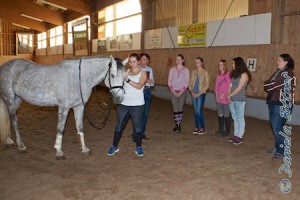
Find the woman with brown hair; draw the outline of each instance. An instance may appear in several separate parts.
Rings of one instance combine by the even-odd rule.
[[[176,66],[172,67],[169,72],[168,81],[168,86],[170,90],[171,94],[171,99],[173,107],[173,112],[174,116],[175,126],[172,130],[177,133],[181,133],[181,124],[183,117],[183,107],[186,99],[187,93],[187,89],[189,81],[190,74],[189,70],[184,64],[184,57],[182,54],[178,54],[176,58]]]
[[[189,91],[191,92],[193,105],[194,109],[195,129],[192,134],[195,134],[202,135],[206,133],[204,121],[203,108],[205,100],[207,90],[209,89],[209,76],[207,71],[204,67],[204,62],[203,58],[199,57],[197,57],[195,61],[196,69],[192,71],[191,78],[189,84]]]
[[[217,106],[218,118],[218,126],[219,124],[218,131],[215,133],[217,134],[224,137],[228,136],[230,133],[230,128],[231,122],[229,104],[227,97],[229,93],[230,85],[231,83],[230,74],[227,69],[226,60],[222,59],[219,61],[218,68],[218,74],[216,79],[215,88],[216,102]],[[224,129],[224,122],[225,124],[225,132]]]
[[[233,61],[232,65],[233,69],[230,74],[231,80],[231,88],[230,93],[227,98],[230,103],[230,110],[232,118],[234,122],[234,137],[228,140],[228,142],[238,145],[242,143],[245,130],[245,115],[244,117],[246,102],[246,89],[248,85],[251,80],[251,75],[244,60],[240,57],[237,57],[233,59]]]

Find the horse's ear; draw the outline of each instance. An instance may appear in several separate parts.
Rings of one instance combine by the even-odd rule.
[[[110,57],[112,63],[116,61],[115,60],[113,56],[111,54]]]
[[[124,66],[128,63],[129,57],[128,57],[123,61],[122,62],[123,66]]]

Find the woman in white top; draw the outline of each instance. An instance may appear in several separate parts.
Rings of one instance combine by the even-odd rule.
[[[136,145],[135,153],[140,157],[144,155],[143,150],[141,146],[142,142],[142,136],[143,132],[142,127],[142,117],[144,109],[144,103],[145,105],[143,90],[145,84],[147,80],[147,73],[140,69],[139,64],[140,58],[138,54],[134,53],[129,56],[129,61],[130,69],[127,73],[125,78],[124,87],[125,92],[124,99],[118,107],[117,115],[117,119],[114,136],[113,142],[112,146],[108,149],[108,155],[113,155],[119,151],[118,145],[120,140],[122,136],[123,131],[130,117],[132,118],[133,124],[133,131],[135,139]]]

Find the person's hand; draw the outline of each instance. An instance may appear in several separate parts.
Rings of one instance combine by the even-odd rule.
[[[172,90],[171,93],[172,91],[173,96],[177,97],[177,93],[176,92]]]
[[[231,103],[231,99],[230,94],[227,98],[228,103]]]
[[[127,74],[124,78],[124,82],[125,80],[127,82],[129,78],[128,79],[128,75]]]

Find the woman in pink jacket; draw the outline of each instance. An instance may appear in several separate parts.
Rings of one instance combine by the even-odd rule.
[[[226,64],[226,60],[223,59],[219,61],[218,68],[219,68],[218,73],[216,80],[215,87],[215,91],[217,107],[218,117],[218,131],[215,133],[217,134],[224,137],[228,136],[230,132],[230,128],[231,122],[229,104],[227,97],[229,92],[231,82],[230,77],[230,72],[228,72]],[[224,128],[224,122],[225,124],[225,131]]]

